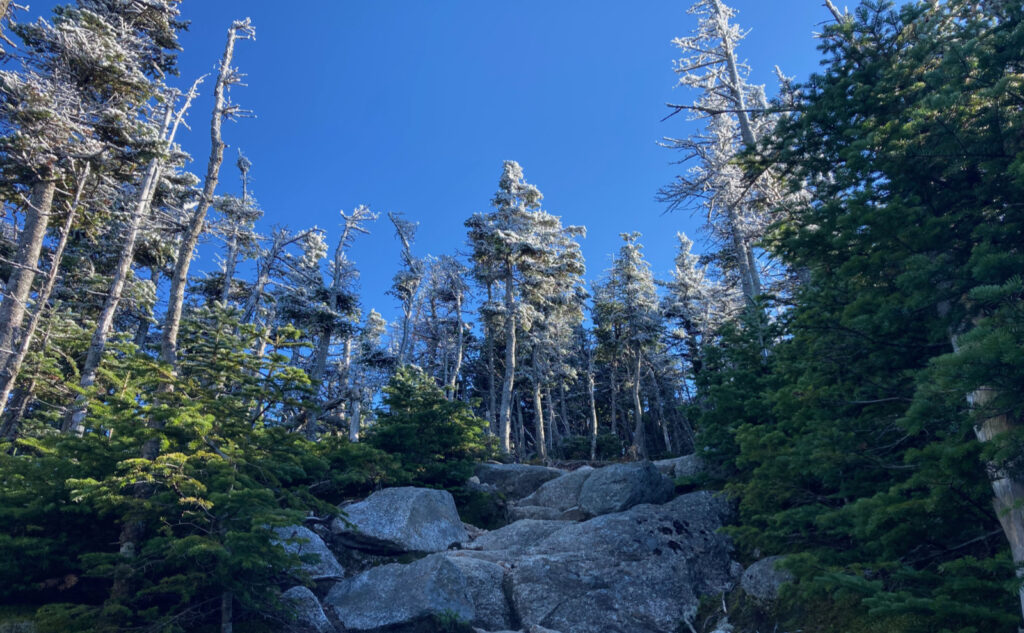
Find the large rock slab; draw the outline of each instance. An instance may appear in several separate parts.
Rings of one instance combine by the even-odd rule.
[[[654,461],[653,463],[658,470],[663,474],[676,479],[693,477],[704,471],[705,465],[701,457],[695,454],[692,454],[684,456],[661,460]]]
[[[327,633],[335,630],[323,611],[322,607],[315,595],[311,590],[303,586],[296,586],[283,593],[282,600],[293,608],[297,624],[317,633]]]
[[[475,539],[468,547],[472,549],[490,551],[506,551],[510,553],[518,553],[532,547],[545,538],[567,526],[566,522],[554,520],[543,520],[523,519],[501,528],[482,535]]]
[[[744,592],[760,603],[769,603],[775,601],[778,597],[779,590],[782,585],[793,580],[793,576],[789,571],[777,568],[777,564],[785,557],[781,556],[770,556],[754,563],[743,572],[740,583]]]
[[[683,496],[663,505],[639,505],[626,512],[605,515],[580,523],[569,523],[530,547],[513,562],[511,570],[512,596],[515,610],[524,626],[537,625],[569,633],[662,633],[675,630],[680,622],[695,615],[700,596],[728,591],[733,585],[729,540],[716,532],[728,511],[727,502],[704,491]]]
[[[545,482],[535,491],[520,501],[518,505],[523,506],[538,506],[550,508],[561,511],[566,511],[579,505],[579,498],[584,483],[595,471],[592,467],[584,466],[576,470]]]
[[[475,475],[483,485],[492,486],[507,497],[516,500],[523,498],[535,491],[545,482],[563,475],[564,471],[558,469],[540,466],[517,464],[482,463],[477,465],[475,469]]]
[[[452,616],[465,621],[472,621],[476,614],[466,575],[458,565],[442,555],[433,555],[408,564],[389,564],[376,567],[334,585],[324,600],[325,607],[346,631],[370,632],[431,630],[432,618],[440,616]]]
[[[504,584],[506,573],[500,565],[473,557],[446,555],[450,561],[458,567],[465,577],[469,596],[475,610],[471,625],[488,630],[506,629],[512,626],[512,617],[511,606],[505,595]]]
[[[320,536],[303,526],[289,526],[285,527],[274,528],[277,543],[281,545],[287,552],[304,556],[316,557],[311,561],[302,563],[300,570],[308,575],[313,581],[344,577],[344,570]]]
[[[448,491],[410,487],[387,488],[374,493],[364,500],[342,508],[349,525],[340,519],[332,521],[332,530],[344,545],[366,551],[393,554],[408,552],[439,552],[470,540],[460,519],[451,495]]]
[[[674,484],[666,477],[649,461],[640,462],[616,464],[596,470],[583,482],[579,496],[579,508],[590,515],[595,516],[624,511],[636,505],[648,503],[663,503],[672,497]]]

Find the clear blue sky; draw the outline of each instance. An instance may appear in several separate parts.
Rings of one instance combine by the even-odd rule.
[[[656,276],[665,277],[671,268],[677,230],[696,236],[700,220],[678,213],[666,215],[654,195],[678,170],[673,152],[656,146],[661,137],[687,135],[690,124],[680,115],[662,123],[668,101],[687,102],[694,96],[674,87],[672,38],[695,28],[687,0],[625,2],[568,0],[481,1],[315,0],[288,4],[269,0],[184,0],[182,10],[192,29],[182,37],[181,86],[213,68],[223,48],[226,29],[234,18],[252,17],[258,39],[237,45],[236,64],[247,76],[247,86],[235,88],[231,97],[257,116],[225,127],[224,136],[229,148],[219,193],[237,191],[236,147],[254,161],[252,188],[266,213],[262,232],[280,224],[296,228],[318,225],[337,237],[338,212],[364,203],[379,212],[398,211],[421,223],[415,250],[421,255],[449,253],[465,247],[464,219],[474,212],[487,210],[505,159],[521,162],[528,180],[545,194],[545,209],[589,230],[583,245],[591,280],[605,270],[623,232],[640,231]],[[813,34],[829,16],[820,0],[733,0],[738,22],[751,32],[739,52],[753,66],[755,80],[774,92],[774,64],[802,80],[818,66]],[[386,222],[378,222],[371,236],[362,239],[351,254],[362,272],[363,303],[392,318],[397,312],[392,298],[383,295],[399,262],[398,246]],[[181,140],[195,158],[192,170],[203,174],[208,148],[211,79],[191,115],[192,129]],[[212,251],[205,245],[193,270],[213,267]],[[57,3],[33,2],[33,16]]]

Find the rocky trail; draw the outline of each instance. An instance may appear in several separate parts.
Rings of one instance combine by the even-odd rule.
[[[726,499],[704,490],[675,497],[672,477],[693,475],[700,466],[691,456],[671,460],[617,464],[595,469],[587,466],[571,471],[528,465],[480,464],[470,485],[508,499],[509,525],[490,531],[463,524],[449,492],[411,487],[384,489],[343,508],[346,518],[278,530],[290,550],[311,555],[303,568],[316,582],[316,588],[293,587],[284,594],[299,614],[294,631],[390,633],[417,633],[471,626],[476,632],[663,633],[692,630],[701,596],[720,597],[740,585],[761,599],[770,600],[785,577],[767,560],[746,570],[732,559],[730,541],[718,531],[730,511]],[[728,623],[720,622],[718,631],[731,631]]]

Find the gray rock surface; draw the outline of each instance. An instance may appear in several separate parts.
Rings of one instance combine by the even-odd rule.
[[[443,555],[433,555],[408,564],[391,564],[379,566],[335,584],[324,600],[325,607],[346,631],[371,632],[391,631],[401,626],[405,630],[414,630],[418,626],[427,632],[431,616],[452,615],[462,620],[472,621],[476,615],[466,576],[460,567]]]
[[[273,530],[278,537],[278,541],[288,553],[315,556],[317,560],[310,562],[304,562],[301,566],[301,570],[309,575],[314,580],[320,580],[344,577],[344,570],[333,554],[320,536],[307,528],[300,526],[279,527]]]
[[[449,560],[464,573],[469,596],[475,612],[471,624],[480,628],[493,630],[506,629],[512,626],[512,615],[510,605],[504,593],[505,571],[500,565],[477,558],[462,556],[448,556]]]
[[[661,460],[654,461],[653,464],[662,474],[675,479],[682,478],[686,478],[695,476],[704,470],[704,462],[696,453],[684,456]]]
[[[475,475],[482,484],[492,486],[507,497],[517,500],[529,495],[547,481],[563,475],[564,471],[553,468],[521,464],[509,464],[484,463],[476,465]]]
[[[374,493],[365,500],[342,508],[351,527],[338,518],[332,522],[332,530],[341,542],[350,547],[373,552],[395,553],[410,552],[438,552],[468,541],[469,537],[460,519],[451,495],[448,491],[410,487],[387,488]]]
[[[489,631],[479,628],[474,628],[474,633],[560,633],[557,631],[534,625],[524,630],[518,631]]]
[[[706,466],[703,460],[699,455],[693,454],[679,458],[675,467],[674,474],[674,478],[687,478],[696,476],[704,471]]]
[[[589,515],[596,516],[623,511],[639,504],[650,503],[662,503],[670,499],[674,489],[672,482],[658,471],[654,464],[648,461],[640,462],[616,464],[596,470],[583,482],[579,498],[579,507]]]
[[[777,599],[781,585],[794,579],[792,574],[786,570],[778,569],[775,565],[784,557],[780,556],[770,556],[756,562],[746,569],[741,577],[740,584],[743,591],[757,601],[764,603],[772,602]]]
[[[576,470],[550,480],[541,485],[538,489],[520,501],[519,506],[539,506],[551,508],[561,511],[568,510],[579,505],[580,493],[585,481],[596,471],[591,467],[584,466]]]
[[[724,592],[732,587],[728,539],[716,532],[728,510],[727,502],[704,491],[683,496],[663,505],[640,505],[626,512],[604,515],[585,522],[566,525],[525,550],[511,565],[513,607],[524,625],[538,625],[569,633],[611,632],[628,633],[662,633],[675,630],[679,622],[695,613],[700,595]]]
[[[543,539],[558,531],[567,527],[567,523],[559,521],[524,519],[480,536],[469,545],[471,549],[495,551],[496,550],[507,551],[513,553],[521,552],[535,545]]]
[[[296,622],[300,625],[318,633],[327,633],[335,629],[326,616],[320,603],[313,592],[309,588],[302,586],[295,586],[282,594],[282,599],[294,607]]]
[[[513,522],[524,520],[558,520],[564,512],[555,508],[532,505],[513,505],[508,508],[508,517]]]

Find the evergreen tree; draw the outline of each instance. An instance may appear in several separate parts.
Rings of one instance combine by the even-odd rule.
[[[784,339],[771,353],[769,380],[722,380],[719,388],[762,389],[739,418],[716,423],[723,437],[710,443],[738,470],[731,488],[740,498],[739,544],[768,553],[786,552],[800,581],[792,608],[806,619],[811,608],[841,623],[825,630],[876,628],[906,631],[1007,630],[1021,619],[1014,603],[1019,584],[1007,592],[1014,562],[1020,562],[1019,391],[1004,382],[1020,375],[1020,361],[1012,342],[1018,322],[1021,227],[1019,162],[1021,113],[1010,85],[1021,54],[1021,6],[1004,3],[950,2],[904,6],[898,13],[886,5],[866,4],[828,29],[823,40],[826,68],[802,90],[800,111],[783,121],[764,160],[782,168],[812,195],[773,231],[773,247],[791,266],[807,271],[808,281],[797,294]],[[766,365],[760,353],[731,361],[733,372]],[[730,401],[727,395],[714,399],[718,408]]]
[[[582,262],[578,255],[578,245],[573,249],[574,236],[581,231],[575,227],[562,227],[558,218],[539,209],[542,195],[538,189],[525,181],[521,167],[513,161],[505,161],[498,191],[492,201],[493,213],[473,215],[466,223],[473,252],[474,274],[485,287],[496,285],[502,287],[501,315],[504,322],[504,375],[499,413],[499,441],[502,452],[509,453],[511,446],[512,399],[517,367],[517,347],[519,328],[528,329],[538,312],[529,299],[539,300],[539,293],[530,294],[531,283],[536,287],[544,277],[552,274],[577,275],[582,274]]]
[[[658,341],[662,325],[655,285],[649,265],[643,257],[639,233],[621,234],[625,242],[614,259],[606,283],[609,302],[605,309],[609,312],[608,318],[618,325],[617,341],[627,359],[632,389],[634,429],[632,435],[632,448],[640,456],[647,458],[648,452],[640,394],[643,368],[645,360]]]

